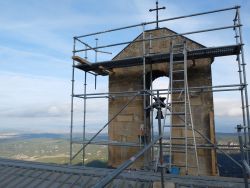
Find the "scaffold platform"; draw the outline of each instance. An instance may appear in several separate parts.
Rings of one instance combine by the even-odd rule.
[[[143,57],[130,57],[132,58],[127,58],[119,60],[113,60],[94,63],[86,62],[86,60],[82,59],[82,62],[76,65],[75,66],[75,67],[84,71],[92,71],[99,75],[108,75],[108,72],[102,71],[103,70],[109,70],[113,68],[119,68],[136,66],[143,65]],[[205,58],[212,58],[239,54],[241,49],[241,45],[239,44],[237,45],[233,45],[216,47],[204,48],[194,50],[190,51],[187,52],[187,59],[190,60]],[[170,58],[170,53],[161,53],[159,54],[151,54],[146,56],[146,64],[165,63],[166,61],[169,62]],[[177,54],[174,59],[174,61],[177,61],[183,59],[182,54]],[[74,58],[77,59],[77,56]]]

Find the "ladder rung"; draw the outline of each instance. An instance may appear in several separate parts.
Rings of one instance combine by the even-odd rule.
[[[171,137],[171,139],[178,139],[182,140],[187,139],[194,139],[194,137]]]
[[[172,51],[173,56],[176,55],[182,54],[183,56],[183,48],[176,48],[176,49]]]
[[[186,153],[185,150],[172,150],[172,152],[177,153]]]
[[[173,64],[180,64],[185,62],[182,60],[178,61],[173,61]]]
[[[183,88],[172,88],[172,91],[182,91],[182,92],[186,90]]]
[[[184,124],[180,124],[178,125],[164,125],[164,127],[172,127],[176,128],[180,127],[181,128],[186,126]]]
[[[186,167],[186,165],[184,164],[176,164],[174,163],[170,165],[180,167]],[[198,168],[195,166],[191,166],[187,165],[188,168]]]
[[[171,80],[174,82],[184,82],[184,80]]]
[[[171,162],[171,166],[184,167],[186,167],[186,164],[184,163],[178,163],[180,164],[176,163],[172,163]],[[167,162],[163,163],[162,165],[159,164],[159,166],[163,166],[164,167],[165,166],[169,166],[170,164],[169,162],[165,163]],[[187,164],[187,167],[192,168],[197,168],[197,166],[191,166]]]
[[[180,73],[185,71],[183,70],[174,70],[171,72],[176,73]]]
[[[185,124],[175,124],[173,125],[164,125],[164,127],[185,127]]]
[[[170,152],[175,153],[186,153],[185,150],[185,149],[181,150],[173,150]],[[196,152],[192,149],[188,149],[188,154],[193,153],[194,153]]]
[[[173,101],[169,104],[173,103],[171,104],[181,103],[185,103],[185,101]]]
[[[177,148],[173,146],[171,150],[171,152],[182,153],[186,153],[185,150],[184,146],[182,149]],[[168,155],[170,152],[169,145],[168,148],[163,148],[163,151],[164,155]],[[195,153],[195,149],[193,148],[188,148],[187,151],[188,149],[188,153]]]
[[[165,115],[185,115],[185,113],[183,112],[174,112],[170,113]]]

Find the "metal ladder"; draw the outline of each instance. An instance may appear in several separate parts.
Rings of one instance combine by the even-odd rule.
[[[169,80],[169,85],[167,98],[166,103],[167,103],[164,116],[163,133],[166,136],[166,128],[169,128],[169,146],[168,151],[164,151],[169,153],[169,162],[164,166],[168,166],[169,170],[171,170],[173,166],[180,167],[185,167],[185,172],[187,176],[189,168],[197,168],[197,175],[199,175],[199,163],[197,151],[196,139],[194,129],[190,99],[188,84],[187,73],[187,48],[185,40],[184,42],[178,44],[174,44],[171,41],[170,57]],[[185,161],[183,165],[174,164],[172,161],[172,154],[175,152],[185,153]],[[189,155],[193,149],[195,155],[196,165],[192,166],[188,165],[188,153]],[[184,144],[184,147],[180,149],[176,149],[176,146],[173,146],[173,142],[178,141]],[[173,137],[173,133],[177,129],[181,137]],[[174,123],[174,119],[178,118],[181,123]],[[169,117],[169,123],[167,123],[167,117]],[[187,133],[191,133],[191,135]]]

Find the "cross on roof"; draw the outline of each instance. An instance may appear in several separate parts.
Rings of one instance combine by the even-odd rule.
[[[158,0],[156,0],[156,8],[155,9],[151,9],[149,10],[150,12],[155,11],[156,11],[156,29],[160,28],[159,27],[159,17],[158,19],[159,15],[158,17],[158,11],[162,9],[166,9],[166,7],[164,6],[159,8],[158,5]]]

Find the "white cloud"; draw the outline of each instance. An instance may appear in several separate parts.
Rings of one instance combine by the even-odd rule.
[[[228,98],[216,98],[214,99],[215,111],[215,115],[221,117],[226,117],[224,118],[231,117],[241,117],[242,114],[241,105],[240,99]]]
[[[53,62],[53,64],[55,63],[60,64],[61,67],[65,67],[66,63],[64,59],[63,58],[45,54],[39,53],[34,51],[21,49],[5,47],[6,46],[0,46],[1,54],[4,58],[0,60],[0,63],[3,64],[12,64],[14,65],[18,63],[20,65],[24,66],[28,63],[32,63],[34,64],[41,63],[48,64],[49,62]]]
[[[61,113],[60,114],[60,109],[56,106],[50,106],[48,110],[48,113],[52,115],[60,115]]]
[[[33,129],[46,130],[50,127],[50,130],[68,129],[70,117],[70,70],[72,43],[72,36],[79,35],[116,27],[150,21],[155,19],[155,13],[149,13],[148,9],[153,8],[155,2],[150,0],[146,0],[142,2],[138,0],[128,1],[115,1],[108,0],[104,1],[78,2],[66,0],[60,2],[47,0],[43,1],[28,1],[24,2],[8,1],[0,1],[1,10],[0,15],[1,26],[0,31],[3,41],[0,47],[0,64],[2,70],[8,71],[12,71],[13,73],[0,72],[0,80],[1,84],[0,93],[0,99],[1,107],[0,111],[1,125],[12,127],[32,127]],[[210,27],[217,21],[221,26],[231,24],[231,17],[223,17],[219,16],[203,20],[203,18],[188,19],[186,22],[171,22],[164,24],[160,22],[160,26],[165,26],[180,32],[190,31]],[[107,102],[105,98],[103,101],[92,99],[87,103],[87,122],[92,131],[96,125],[100,125],[105,123],[107,119]],[[223,60],[219,59],[213,65],[213,81],[215,85],[238,81],[237,79],[232,78],[237,70],[233,69],[234,64],[229,62],[234,61],[231,57]],[[160,18],[178,16],[194,12],[202,12],[205,8],[196,5],[191,7],[191,3],[184,7],[178,2],[160,1],[160,6],[164,5],[168,8],[160,13]],[[238,117],[241,113],[239,101],[223,100],[215,98],[216,110],[219,117]],[[189,36],[198,41],[209,46],[232,43],[228,39],[231,33],[224,35],[211,33],[207,35],[197,35],[197,37]],[[100,39],[100,46],[109,42],[120,42],[123,40],[131,40],[141,32],[143,28],[137,28],[139,29],[117,35],[112,33],[108,36]],[[82,116],[83,104],[81,100],[77,100],[75,107],[76,115],[75,120],[79,128],[82,124]],[[107,80],[99,79],[98,77],[97,91],[107,91]],[[249,25],[246,19],[248,14],[248,9],[243,7],[243,19],[245,24]],[[166,86],[165,81],[161,81],[154,87],[159,89]],[[76,85],[77,94],[83,91],[82,82]],[[246,52],[249,51],[248,43],[250,38],[246,35]],[[88,92],[94,92],[94,86],[88,85]],[[229,108],[225,105],[230,102],[233,105]],[[84,75],[80,74],[77,77],[82,79]],[[117,52],[121,48],[111,49]],[[246,27],[244,34],[249,33]],[[93,43],[95,40],[91,38],[89,41]],[[246,60],[250,59],[247,52]],[[247,67],[247,74],[250,69]],[[154,28],[155,24],[150,27]],[[93,79],[89,83],[93,83]],[[218,4],[216,1],[216,8]]]
[[[38,76],[23,74],[16,74],[5,72],[1,72],[0,77],[0,81],[2,84],[0,90],[0,98],[1,108],[0,113],[1,125],[0,129],[14,127],[29,131],[31,127],[33,131],[60,131],[67,132],[70,120],[70,98],[71,86],[69,80],[53,78],[53,77]],[[90,99],[87,103],[87,117],[86,122],[90,131],[104,124],[107,120],[107,99]],[[77,131],[82,126],[83,116],[83,100],[75,98],[74,109],[74,123]],[[98,88],[100,92],[106,86],[103,84]],[[94,91],[94,87],[89,89],[90,94]],[[79,87],[82,86],[82,83],[78,83]]]

